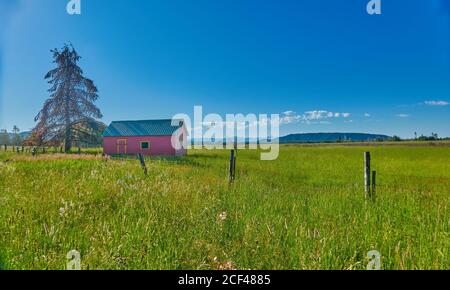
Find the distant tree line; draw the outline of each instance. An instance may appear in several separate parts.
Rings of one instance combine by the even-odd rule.
[[[414,134],[415,136],[413,140],[416,141],[436,141],[443,140],[447,140],[450,138],[440,138],[437,133],[431,133],[430,137],[422,134],[423,135],[418,136],[416,132]],[[394,135],[392,138],[392,141],[408,141],[408,139],[402,139],[398,136]]]
[[[417,138],[418,141],[433,141],[440,140],[440,139],[438,135],[439,134],[433,133],[432,132],[431,136],[426,136],[422,134],[422,135]]]
[[[5,129],[0,129],[0,145],[17,146],[19,146],[23,144],[24,140],[21,134],[20,133],[20,129],[16,126],[14,126],[11,132],[9,132]]]

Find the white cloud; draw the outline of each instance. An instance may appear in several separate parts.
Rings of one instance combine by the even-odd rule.
[[[449,104],[449,102],[445,101],[425,101],[424,104],[428,106],[448,106]]]
[[[365,117],[369,118],[370,116],[371,118],[371,114],[367,113],[365,113],[364,116]]]
[[[352,114],[348,113],[332,112],[325,110],[315,110],[313,111],[308,111],[302,114],[298,114],[294,111],[287,111],[282,114],[281,119],[281,123],[285,124],[298,123],[305,123],[309,124],[315,121],[319,121],[319,123],[325,124],[329,124],[329,121],[322,121],[324,120],[334,118],[348,118]]]
[[[286,124],[294,123],[298,122],[302,120],[303,116],[301,115],[296,114],[294,111],[286,111],[288,112],[284,112],[280,118],[280,122]]]
[[[305,116],[307,120],[318,120],[326,118],[330,118],[329,117],[328,111],[320,110],[318,111],[311,111],[305,112]]]
[[[407,118],[411,116],[408,114],[397,114],[396,116],[400,118]]]

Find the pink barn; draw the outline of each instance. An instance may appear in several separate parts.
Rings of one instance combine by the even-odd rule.
[[[155,120],[133,121],[115,121],[110,124],[103,134],[103,149],[105,154],[112,155],[128,155],[141,153],[146,156],[184,156],[187,152],[187,131],[183,120],[175,120]],[[172,137],[176,143],[175,149],[172,143]]]

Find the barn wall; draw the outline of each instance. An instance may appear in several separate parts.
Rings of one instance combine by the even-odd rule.
[[[127,140],[127,154],[135,154],[140,153],[147,156],[151,155],[156,156],[160,155],[165,156],[176,156],[185,155],[185,151],[181,152],[177,152],[172,146],[171,141],[171,136],[151,136],[147,137],[143,136],[135,136],[133,137],[104,137],[104,153],[110,155],[117,154],[117,141],[125,139]],[[140,141],[150,141],[150,150],[140,150]]]

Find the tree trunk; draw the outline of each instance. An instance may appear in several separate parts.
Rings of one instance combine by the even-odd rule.
[[[67,90],[65,101],[65,113],[64,111],[65,117],[65,137],[64,141],[65,149],[65,154],[70,153],[72,145],[72,130],[71,126],[70,109],[70,103],[69,105],[70,100],[69,96],[70,92],[68,91]]]
[[[72,136],[71,127],[69,124],[66,128],[65,137],[65,143],[64,141],[65,147],[65,153],[70,153],[72,145]]]

